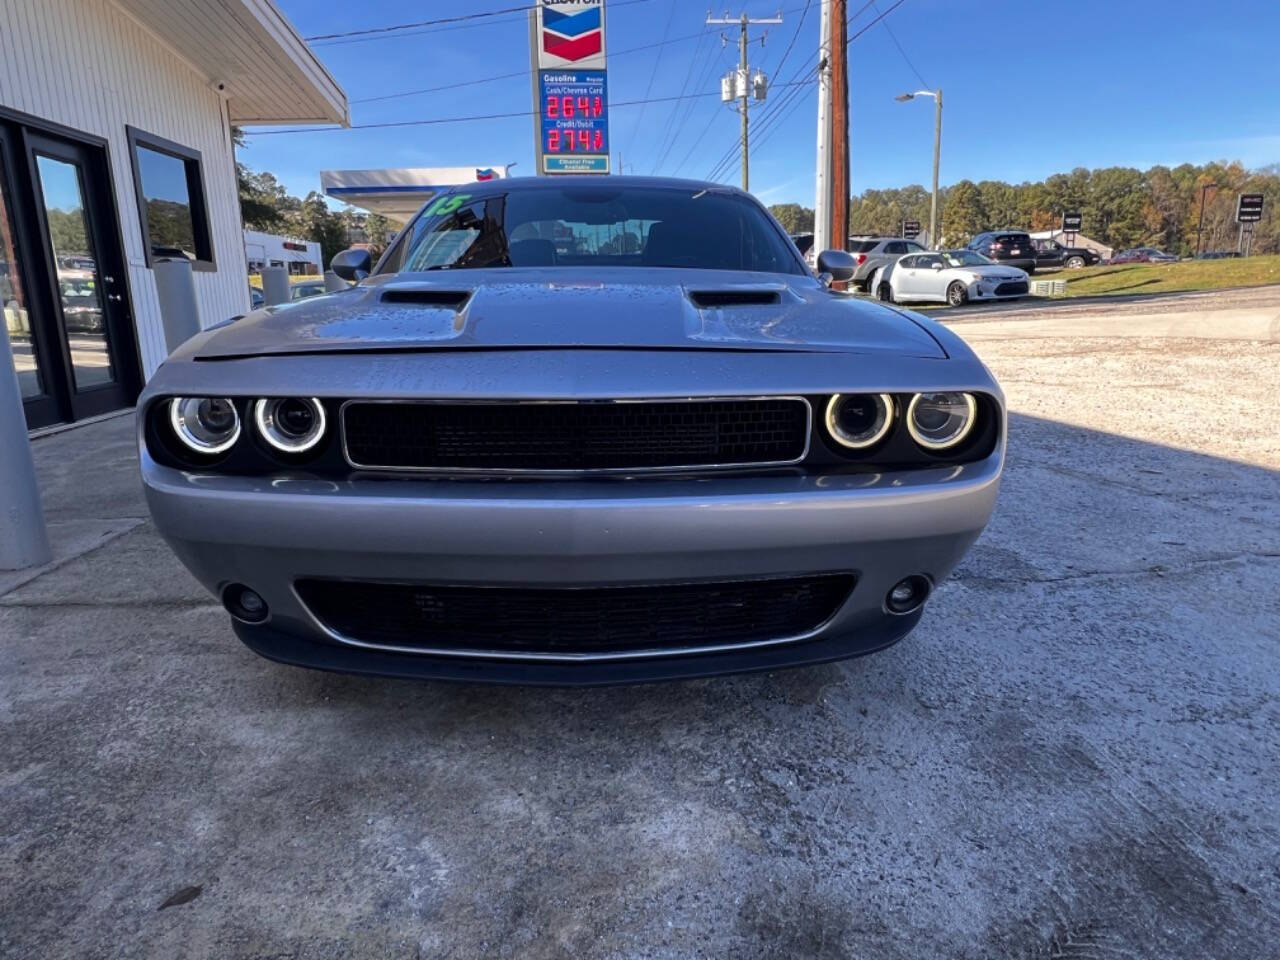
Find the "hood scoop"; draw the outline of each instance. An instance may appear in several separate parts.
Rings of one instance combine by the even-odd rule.
[[[381,292],[379,302],[386,304],[398,304],[460,309],[465,305],[472,295],[472,291],[466,290],[460,291],[422,288],[418,289],[401,287],[387,289]]]
[[[690,291],[687,295],[689,300],[697,307],[701,309],[761,305],[778,305],[781,301],[780,291],[767,289],[720,290]]]

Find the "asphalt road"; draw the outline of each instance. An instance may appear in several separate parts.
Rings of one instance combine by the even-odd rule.
[[[0,576],[0,957],[328,958],[381,957],[1215,958],[1277,956],[1280,932],[1280,437],[1275,413],[1280,341],[1107,336],[1085,318],[1082,335],[961,322],[1007,390],[1012,408],[1009,468],[994,521],[912,636],[888,652],[844,664],[766,675],[621,689],[548,691],[357,679],[288,669],[256,658],[234,639],[222,613],[175,563],[144,517],[127,417],[45,438],[34,444],[61,564],[39,574]]]

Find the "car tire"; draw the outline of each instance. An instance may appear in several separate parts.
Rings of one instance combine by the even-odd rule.
[[[880,283],[877,289],[877,299],[882,302],[890,303],[894,303],[891,285],[886,281]]]
[[[958,281],[954,281],[947,289],[947,301],[950,306],[957,307],[965,305],[968,301],[968,295],[966,286]]]
[[[1065,263],[1065,267],[1069,269],[1079,269],[1085,266],[1084,258],[1079,256],[1071,256]]]

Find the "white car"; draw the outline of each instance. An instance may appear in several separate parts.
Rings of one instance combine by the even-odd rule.
[[[1011,299],[1027,295],[1029,291],[1029,276],[1025,271],[996,263],[973,251],[964,249],[907,255],[879,271],[874,278],[872,288],[879,300],[892,302],[925,301],[944,302],[957,307],[972,300]]]

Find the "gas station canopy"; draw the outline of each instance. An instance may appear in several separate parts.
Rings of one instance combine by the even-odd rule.
[[[409,221],[428,199],[442,189],[461,184],[487,181],[507,177],[507,168],[501,165],[494,166],[321,171],[321,183],[325,195],[402,223]]]

